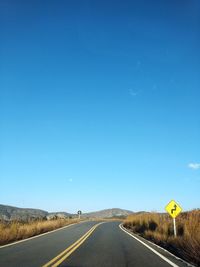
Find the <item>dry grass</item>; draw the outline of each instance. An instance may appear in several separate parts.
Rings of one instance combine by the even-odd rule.
[[[200,210],[195,210],[181,214],[176,218],[177,232],[177,237],[175,238],[173,234],[173,223],[171,218],[167,214],[149,213],[145,213],[133,215],[128,216],[124,222],[124,226],[134,232],[139,234],[144,237],[165,248],[172,252],[178,256],[196,265],[196,266],[200,266]]]
[[[12,222],[10,223],[0,222],[0,245],[4,245],[15,241],[20,240],[40,234],[53,230],[54,230],[67,225],[78,222],[80,220],[76,219],[55,219],[57,220],[44,221],[46,220],[35,221],[23,223],[21,222]]]

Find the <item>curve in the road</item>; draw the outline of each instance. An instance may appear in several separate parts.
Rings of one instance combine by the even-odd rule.
[[[63,267],[169,267],[170,265],[173,267],[188,267],[188,265],[174,257],[165,251],[162,250],[149,243],[146,240],[134,235],[134,237],[119,228],[119,222],[109,222],[99,225],[97,221],[90,221],[79,224],[73,225],[70,227],[54,232],[10,246],[0,249],[0,267],[58,267],[56,266]],[[169,260],[166,261],[158,255],[160,254]],[[150,249],[148,246],[149,246],[155,250]]]

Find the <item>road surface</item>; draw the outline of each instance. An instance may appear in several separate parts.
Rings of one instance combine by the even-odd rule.
[[[32,239],[6,247],[0,247],[0,266],[3,267],[65,267],[144,267],[178,267],[186,267],[187,265],[166,252],[147,242],[145,242],[150,248],[146,246],[120,229],[119,222],[107,222],[99,224],[99,222],[83,222],[85,223],[76,224],[63,229]],[[151,250],[152,247],[154,251]]]

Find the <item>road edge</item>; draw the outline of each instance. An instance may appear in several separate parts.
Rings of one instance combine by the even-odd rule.
[[[165,261],[169,264],[174,267],[179,267],[179,266],[171,261],[163,255],[138,238],[132,233],[126,229],[123,225],[123,223],[122,222],[119,226],[120,229],[133,238],[145,246],[154,253]],[[160,246],[142,237],[143,239],[154,246],[155,246],[171,255],[172,256],[177,260],[178,260],[184,263],[190,267],[195,267],[195,266],[178,257],[172,253]]]

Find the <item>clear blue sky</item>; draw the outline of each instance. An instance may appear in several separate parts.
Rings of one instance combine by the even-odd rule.
[[[184,209],[200,208],[200,74],[200,33],[199,29],[200,17],[200,5],[199,1],[68,1],[20,1],[0,0],[0,7],[0,186],[0,203],[23,207],[32,207],[50,210],[75,212],[79,209],[86,211],[117,207],[133,210],[151,210],[164,211],[164,207],[171,199],[175,199]]]

